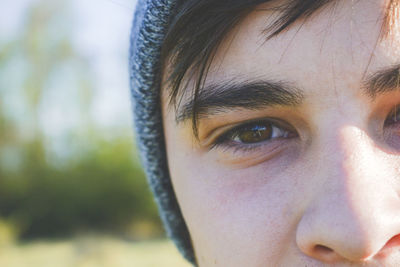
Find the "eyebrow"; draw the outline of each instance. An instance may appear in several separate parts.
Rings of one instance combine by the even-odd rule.
[[[386,93],[395,91],[396,90],[400,90],[400,64],[396,64],[398,65],[391,66],[378,71],[369,76],[364,83],[364,89],[365,93],[373,99],[375,99],[378,95]]]
[[[301,90],[287,82],[266,80],[240,81],[230,80],[232,81],[211,84],[201,89],[197,97],[182,105],[177,112],[176,122],[179,123],[193,118],[194,112],[199,119],[209,116],[241,108],[251,110],[257,110],[273,106],[289,106],[294,107],[299,105],[303,102],[304,96]],[[364,93],[374,100],[379,95],[398,90],[400,91],[400,63],[380,70],[373,73],[364,80],[363,85]]]
[[[290,84],[280,81],[256,80],[254,81],[232,81],[209,85],[201,89],[197,97],[182,105],[178,110],[176,119],[177,123],[193,118],[194,112],[196,112],[196,118],[203,118],[214,114],[221,113],[240,108],[252,110],[256,110],[276,105],[285,106],[296,106],[301,104],[304,97],[300,90]]]

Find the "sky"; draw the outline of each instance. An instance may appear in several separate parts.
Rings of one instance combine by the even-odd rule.
[[[136,0],[19,0],[15,1],[9,0],[0,10],[0,53],[3,44],[22,34],[26,25],[27,11],[30,6],[40,1],[46,1],[50,4],[62,6],[66,3],[70,8],[68,25],[51,25],[51,35],[57,36],[59,31],[68,29],[71,42],[75,50],[89,62],[88,71],[94,84],[93,99],[90,117],[100,131],[100,135],[107,138],[125,137],[133,134],[130,96],[129,89],[128,58],[130,29]],[[82,119],[75,102],[78,89],[72,78],[68,77],[72,70],[65,70],[61,67],[58,74],[49,82],[39,109],[39,120],[40,128],[46,138],[46,148],[51,158],[59,158],[61,161],[76,151],[82,150],[82,146],[91,142],[85,136],[79,134],[88,128]],[[7,105],[7,110],[12,118],[29,118],[27,105],[18,91],[21,87],[20,74],[23,70],[23,65],[18,65],[18,58],[15,65],[2,72],[0,82],[1,104]],[[33,122],[29,119],[19,124],[18,135],[24,140],[29,140],[33,135],[32,126]]]
[[[95,96],[93,105],[92,116],[98,124],[105,127],[124,126],[131,127],[131,111],[129,91],[128,66],[129,33],[136,0],[66,0],[71,6],[72,19],[72,42],[74,46],[90,63],[90,72],[94,75],[95,87]],[[14,37],[24,26],[24,20],[27,8],[39,0],[23,0],[13,1],[9,0],[5,8],[0,8],[0,42]],[[66,127],[68,128],[68,122],[63,119],[64,113],[55,109],[50,112],[44,112],[43,119],[43,130],[50,135],[56,135]],[[52,102],[60,101],[60,105],[54,104],[54,107],[61,106],[63,97],[60,91]],[[53,0],[53,2],[62,4],[63,0]],[[75,122],[70,120],[71,125]],[[63,125],[59,125],[61,120]]]
[[[136,1],[120,0],[75,0],[73,5],[77,18],[78,29],[75,33],[77,47],[81,49],[84,54],[90,56],[96,76],[100,79],[97,83],[97,98],[94,105],[96,120],[104,124],[124,123],[130,121],[131,116],[130,111],[130,107],[128,63],[129,35],[134,7]]]

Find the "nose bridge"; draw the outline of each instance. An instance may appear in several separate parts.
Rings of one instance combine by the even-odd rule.
[[[397,196],[391,187],[393,178],[395,172],[387,161],[388,157],[378,148],[375,143],[365,130],[359,127],[352,125],[343,125],[338,127],[331,141],[326,141],[326,150],[322,145],[320,168],[323,172],[319,175],[325,178],[325,189],[330,188],[329,192],[334,192],[335,202],[348,208],[350,213],[367,216],[371,213],[366,208],[371,209],[380,205],[382,199],[381,192],[391,192]]]
[[[398,197],[385,179],[389,179],[390,174],[383,161],[379,160],[382,152],[375,148],[375,144],[364,130],[358,127],[349,125],[344,125],[324,136],[329,136],[319,144],[320,155],[317,165],[317,178],[322,180],[320,188],[304,214],[298,226],[297,239],[300,248],[307,254],[325,260],[331,260],[335,258],[345,258],[352,261],[358,261],[363,260],[378,252],[393,235],[397,234],[399,229],[398,219],[393,219],[387,207],[387,203]]]
[[[373,142],[366,132],[358,127],[349,125],[343,125],[333,132],[333,137],[329,140],[326,141],[326,148],[322,144],[321,149],[322,159],[324,158],[328,161],[323,160],[320,164],[327,164],[325,169],[328,173],[325,174],[326,177],[332,177],[331,181],[341,183],[347,191],[354,189],[362,184],[368,184],[367,181],[374,178],[375,176],[374,172],[379,165],[379,158],[375,155],[380,153],[376,150]]]
[[[379,198],[376,194],[380,191],[380,185],[375,181],[378,177],[379,163],[374,154],[373,144],[367,134],[359,128],[352,126],[344,126],[337,131],[337,135],[330,145],[332,146],[330,153],[331,158],[320,175],[326,179],[323,190],[323,194],[319,196],[321,208],[331,207],[325,211],[333,212],[338,216],[331,221],[337,228],[332,230],[343,231],[340,227],[345,227],[347,231],[357,236],[354,243],[358,242],[357,246],[360,247],[366,242],[367,235],[372,234],[371,230],[376,229],[377,219],[371,211],[376,210],[380,205]],[[338,238],[342,233],[337,233]],[[323,159],[319,164],[323,164]]]
[[[326,138],[319,141],[314,149],[319,152],[315,152],[320,155],[317,164],[318,175],[324,182],[326,187],[331,189],[330,191],[334,190],[337,197],[340,192],[342,202],[344,197],[351,199],[355,197],[355,194],[362,192],[362,188],[370,184],[377,175],[375,172],[379,169],[379,160],[375,154],[380,152],[375,149],[375,146],[366,132],[359,127],[344,124],[334,127],[327,133],[320,134]]]

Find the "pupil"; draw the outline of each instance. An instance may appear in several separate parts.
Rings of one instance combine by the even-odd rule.
[[[249,128],[245,130],[238,136],[241,142],[246,143],[255,143],[264,141],[270,139],[272,131],[271,126],[255,126]]]

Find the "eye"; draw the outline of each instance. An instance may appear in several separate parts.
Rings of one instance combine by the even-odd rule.
[[[240,147],[240,146],[248,148],[271,141],[274,139],[283,138],[291,138],[297,136],[297,134],[294,129],[285,123],[269,120],[263,120],[259,121],[255,121],[242,124],[231,129],[224,133],[219,137],[217,139],[214,146]]]
[[[274,127],[270,124],[265,124],[261,125],[255,124],[246,127],[246,126],[240,129],[237,129],[233,136],[232,137],[233,141],[246,144],[262,142],[263,141],[270,139],[274,133],[275,132],[279,131],[281,129],[274,129],[277,127]]]
[[[396,106],[393,111],[390,112],[384,123],[384,126],[392,126],[399,123],[400,121],[400,110],[399,106]]]
[[[390,112],[385,120],[383,128],[384,132],[383,131],[384,135],[386,141],[389,146],[397,151],[400,151],[400,107],[398,106],[397,106]]]

